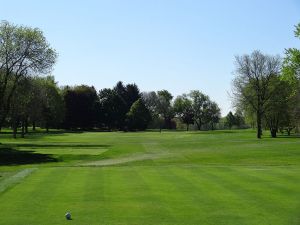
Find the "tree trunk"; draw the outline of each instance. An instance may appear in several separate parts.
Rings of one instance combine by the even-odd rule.
[[[26,117],[25,124],[25,133],[28,134],[28,119]]]
[[[23,120],[21,123],[21,137],[24,138],[25,136],[25,125]]]
[[[276,138],[277,136],[277,129],[272,128],[270,129],[272,138]]]
[[[262,120],[260,111],[257,111],[257,138],[259,138],[260,140],[262,133]]]
[[[187,124],[186,130],[189,131],[189,124]]]
[[[16,140],[17,136],[17,122],[15,121],[13,121],[13,138],[15,138]]]
[[[200,122],[196,122],[196,123],[198,130],[202,130],[201,129],[202,124]]]
[[[36,131],[36,124],[34,120],[32,123],[32,130],[35,131]]]

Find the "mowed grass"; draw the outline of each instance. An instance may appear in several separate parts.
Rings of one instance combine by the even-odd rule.
[[[105,224],[109,225],[124,224],[175,224],[248,225],[252,224],[289,225],[300,224],[300,138],[294,137],[290,138],[283,136],[273,140],[266,135],[262,140],[256,140],[254,131],[180,132],[151,132],[129,133],[116,132],[108,133],[87,132],[79,133],[33,134],[24,139],[13,140],[7,135],[0,134],[0,155],[18,155],[19,151],[26,160],[21,160],[16,156],[10,164],[1,159],[0,176],[0,224],[11,225],[40,225],[61,224],[92,225]],[[63,217],[67,210],[71,212],[73,220],[68,221]]]

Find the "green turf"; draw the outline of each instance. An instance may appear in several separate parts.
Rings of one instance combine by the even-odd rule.
[[[48,225],[59,224],[94,225],[167,224],[256,225],[295,225],[300,224],[300,138],[283,136],[276,139],[265,137],[261,140],[256,140],[254,131],[175,132],[106,133],[88,132],[79,133],[33,134],[24,139],[13,140],[8,134],[0,134],[0,164],[0,209],[1,215],[0,224],[11,225]],[[73,217],[73,221],[66,221],[64,215],[69,210]],[[11,163],[6,162],[3,157],[7,158]]]

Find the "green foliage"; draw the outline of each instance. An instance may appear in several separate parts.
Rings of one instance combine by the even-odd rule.
[[[151,120],[151,115],[149,111],[143,102],[143,100],[142,99],[138,99],[137,101],[133,103],[131,107],[129,112],[127,114],[127,121],[128,129],[131,130],[145,130]]]
[[[40,85],[41,91],[40,95],[42,103],[41,104],[42,109],[40,121],[40,125],[48,130],[50,128],[60,128],[62,122],[63,122],[65,111],[65,106],[63,101],[63,97],[61,94],[56,82],[55,83],[54,77],[48,76],[49,77],[39,79],[39,83]]]
[[[300,49],[294,48],[288,48],[290,49],[286,49],[286,52],[283,64],[282,74],[282,80],[283,80],[288,82],[290,86],[289,97],[290,101],[293,106],[289,116],[293,121],[293,126],[295,125],[299,127],[300,127],[300,100],[299,102],[300,96]],[[300,38],[300,25],[299,23],[296,27],[295,32],[295,36],[299,38]]]
[[[276,89],[265,104],[265,111],[264,113],[266,121],[267,126],[270,130],[272,137],[276,137],[279,127],[291,126],[292,122],[290,115],[291,105],[289,100],[290,92],[290,87],[289,83],[283,80],[281,80],[278,76],[278,78],[272,80],[272,86]]]
[[[134,102],[138,100],[141,96],[139,89],[136,84],[128,84],[125,86],[120,80],[112,90],[107,88],[100,90],[99,95],[100,106],[99,121],[99,125],[105,127],[109,129],[115,129],[124,130],[126,123],[126,115],[129,111]]]
[[[209,99],[209,97],[199,91],[193,90],[195,91],[191,91],[189,95],[190,96],[192,100],[192,104],[194,115],[194,120],[198,128],[199,131],[205,122],[204,121],[204,112],[205,112],[208,105]]]
[[[43,35],[42,31],[37,28],[33,28],[22,26],[18,26],[3,20],[0,24],[0,128],[10,110],[11,101],[20,82],[20,81],[26,77],[34,75],[39,75],[42,73],[49,73],[56,61],[57,55],[54,49],[52,49],[46,39]]]
[[[231,129],[234,124],[235,126],[235,117],[231,111],[226,115],[226,122],[227,126]]]
[[[189,130],[189,125],[194,123],[194,113],[192,105],[192,101],[189,99],[187,95],[183,95],[177,97],[174,102],[174,110],[176,114],[182,121],[184,123],[187,125],[187,130]]]
[[[244,110],[248,110],[247,115],[252,115],[255,113],[256,118],[257,132],[257,138],[261,138],[262,132],[262,127],[263,117],[266,110],[266,103],[270,98],[277,90],[275,85],[272,85],[273,80],[275,80],[279,77],[280,73],[281,64],[281,60],[279,56],[274,56],[263,54],[259,51],[254,51],[250,55],[246,54],[242,56],[236,56],[235,64],[236,66],[235,77],[233,82],[234,88],[234,92],[235,104]]]
[[[299,24],[295,26],[295,36],[299,38],[300,38],[300,22]]]
[[[196,123],[198,130],[202,130],[201,129],[203,125],[207,125],[211,128],[209,129],[214,129],[214,124],[218,122],[220,118],[220,109],[216,103],[210,100],[209,96],[205,95],[199,91],[195,90],[190,92],[189,97],[191,98],[193,114],[194,116],[194,122]]]
[[[156,108],[158,115],[164,119],[164,124],[163,128],[170,129],[172,129],[173,128],[172,121],[175,115],[174,116],[174,111],[172,106],[172,102],[171,102],[173,98],[172,94],[166,90],[162,90],[157,92],[157,103]]]
[[[68,87],[66,89],[64,92],[65,114],[65,119],[64,124],[65,128],[70,128],[74,129],[79,128],[86,129],[90,129],[96,126],[97,122],[97,114],[99,111],[99,100],[95,88],[84,85],[76,86],[72,88]]]

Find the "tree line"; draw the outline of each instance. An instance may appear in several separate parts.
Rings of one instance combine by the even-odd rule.
[[[136,84],[129,84],[125,85],[120,81],[112,88],[104,88],[98,92],[93,86],[84,85],[59,87],[53,76],[41,76],[50,73],[56,61],[58,54],[50,45],[44,36],[42,31],[36,28],[15,25],[3,20],[0,25],[0,127],[11,127],[15,138],[20,127],[22,138],[28,131],[28,126],[35,130],[36,126],[43,127],[47,131],[51,128],[78,129],[93,129],[97,128],[109,130],[144,130],[148,127],[163,129],[176,129],[176,118],[186,125],[188,131],[190,124],[196,124],[199,130],[205,125],[214,130],[214,124],[218,123],[220,116],[220,110],[217,104],[206,95],[198,91],[192,91],[188,94],[184,94],[174,99],[171,93],[166,90],[154,92],[141,92]]]
[[[52,76],[41,77],[37,76],[33,77],[28,76],[23,78],[17,86],[9,105],[10,109],[2,125],[13,128],[14,138],[16,136],[18,128],[20,128],[22,137],[28,132],[28,127],[32,127],[32,131],[36,129],[36,126],[45,128],[47,133],[50,128],[74,130],[80,129],[89,130],[94,129],[132,131],[144,130],[150,127],[157,129],[176,129],[176,123],[180,122],[185,124],[188,131],[190,124],[196,124],[199,130],[205,125],[209,125],[210,129],[214,129],[214,124],[218,123],[220,116],[220,110],[218,106],[215,102],[211,101],[209,97],[199,91],[192,91],[188,94],[184,94],[179,96],[174,99],[170,92],[166,90],[147,92],[141,92],[136,84],[129,84],[125,85],[120,81],[112,88],[106,88],[102,89],[98,92],[93,86],[82,85],[70,87],[70,86],[59,87]]]
[[[19,128],[23,137],[31,126],[34,131],[36,126],[43,127],[47,132],[50,128],[77,129],[84,129],[121,130],[125,131],[144,130],[148,128],[165,129],[175,129],[180,124],[185,124],[186,131],[192,126],[197,129],[214,129],[222,123],[224,128],[247,127],[247,123],[257,128],[257,138],[261,137],[263,128],[270,130],[272,137],[276,137],[278,132],[285,130],[289,133],[299,125],[300,117],[300,50],[295,48],[287,49],[284,59],[278,56],[269,55],[256,51],[235,58],[235,77],[233,81],[233,101],[236,109],[235,113],[230,112],[225,118],[221,118],[220,109],[216,102],[212,101],[209,96],[197,90],[174,97],[169,91],[165,90],[146,92],[141,92],[136,84],[124,84],[120,81],[113,88],[105,88],[98,91],[92,86],[83,85],[59,87],[53,76],[42,76],[50,73],[57,59],[58,54],[50,45],[44,36],[42,31],[36,28],[15,25],[3,20],[0,25],[0,127],[11,127],[15,137]],[[297,25],[295,33],[296,37],[300,37],[300,25]]]

